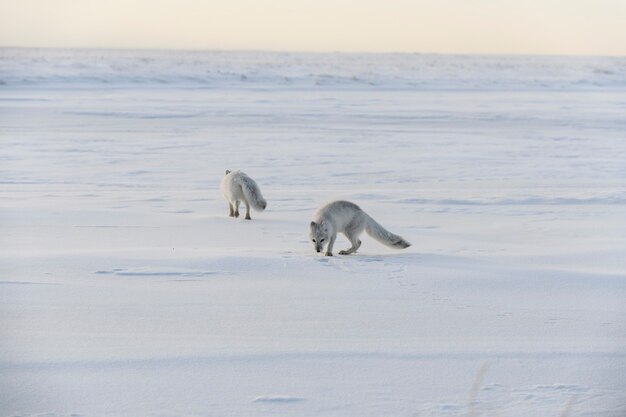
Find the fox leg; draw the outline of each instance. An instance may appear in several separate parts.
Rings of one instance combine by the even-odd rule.
[[[234,212],[235,213],[233,204],[231,202],[227,203],[229,204],[229,217],[235,217],[235,216]]]
[[[246,210],[245,219],[247,220],[251,220],[250,213],[250,205],[248,201],[244,199],[245,207],[246,205]]]
[[[360,248],[361,242],[358,237],[363,232],[364,228],[364,224],[361,222],[355,220],[348,225],[345,229],[343,233],[347,237],[351,244],[351,247],[345,250],[340,251],[340,254],[344,255],[348,255],[354,253]]]
[[[338,254],[344,255],[348,255],[354,253],[358,250],[361,245],[362,242],[358,239],[358,234],[353,234],[355,235],[346,235],[348,238],[352,245],[351,247],[346,250],[341,250]]]
[[[239,216],[239,209],[240,201],[238,200],[236,200],[234,204],[234,217],[238,218]]]
[[[333,256],[332,252],[333,246],[335,242],[336,238],[336,235],[334,235],[329,238],[329,242],[327,247],[325,255],[328,256]]]

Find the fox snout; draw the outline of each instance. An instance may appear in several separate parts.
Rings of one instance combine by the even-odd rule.
[[[317,253],[323,252],[324,246],[319,240],[316,242],[314,242],[314,246]]]

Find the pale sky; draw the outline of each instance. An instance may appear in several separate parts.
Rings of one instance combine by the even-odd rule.
[[[0,46],[210,49],[311,51],[461,53],[552,54],[581,55],[626,55],[626,0],[307,0],[0,0]]]

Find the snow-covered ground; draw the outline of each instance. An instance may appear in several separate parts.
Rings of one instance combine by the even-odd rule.
[[[625,416],[626,408],[626,58],[493,57],[134,51],[59,51],[0,49],[0,416],[300,416],[503,416]],[[365,236],[359,254],[329,258],[317,255],[306,238],[309,219],[316,207],[334,198],[353,200],[383,225],[413,243],[407,250],[393,251]],[[218,185],[225,169],[243,169],[259,183],[269,207],[250,221],[230,219]],[[340,236],[336,250],[349,244]]]

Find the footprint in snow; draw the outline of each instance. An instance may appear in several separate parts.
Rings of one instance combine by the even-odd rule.
[[[282,404],[295,403],[304,401],[304,398],[299,397],[285,396],[259,396],[252,401],[255,403],[267,403]]]

